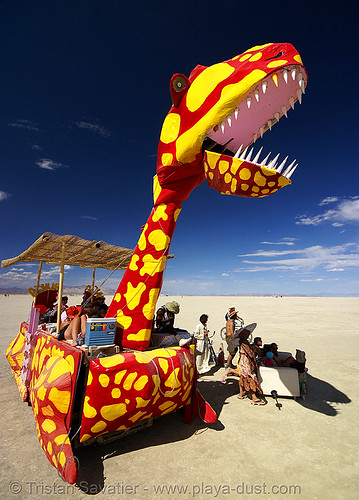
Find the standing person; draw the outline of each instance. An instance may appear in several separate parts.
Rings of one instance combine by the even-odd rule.
[[[263,395],[257,376],[257,364],[255,355],[248,341],[248,337],[250,336],[252,329],[250,324],[242,329],[238,337],[239,342],[240,356],[238,364],[239,374],[240,372],[239,385],[239,393],[238,398],[243,399],[246,393],[252,400],[252,405],[264,405],[265,401],[257,396],[257,394]]]
[[[236,331],[241,324],[242,319],[238,315],[238,311],[236,311],[234,307],[231,307],[225,317],[226,319],[226,341],[228,345],[228,350],[229,354],[226,361],[225,368],[230,368],[235,369],[235,367],[232,363],[232,360],[237,352],[238,348],[234,349],[230,348],[230,344]]]
[[[196,348],[201,353],[196,356],[196,362],[197,370],[198,374],[202,374],[206,373],[210,370],[209,361],[210,354],[208,342],[208,328],[207,330],[208,315],[202,314],[199,319],[200,323],[196,327],[194,335],[197,340]]]

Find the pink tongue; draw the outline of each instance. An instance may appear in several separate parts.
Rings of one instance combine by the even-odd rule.
[[[274,170],[269,169],[250,162],[208,151],[204,153],[204,160],[205,174],[208,185],[223,194],[242,196],[251,198],[254,197],[263,197],[272,194],[282,187],[292,182]]]

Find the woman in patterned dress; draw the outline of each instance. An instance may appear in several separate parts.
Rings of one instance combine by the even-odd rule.
[[[257,394],[262,395],[263,393],[257,377],[257,364],[255,355],[248,341],[248,338],[251,332],[244,327],[239,336],[240,357],[238,362],[238,366],[240,375],[239,382],[239,394],[238,398],[241,399],[245,398],[246,393],[252,400],[252,404],[257,405],[264,405],[265,401],[257,396]]]

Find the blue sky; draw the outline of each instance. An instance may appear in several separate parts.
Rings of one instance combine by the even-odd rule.
[[[152,207],[152,178],[155,172],[157,146],[162,123],[170,107],[169,81],[174,72],[188,74],[198,64],[210,65],[227,59],[253,46],[269,42],[290,42],[298,49],[308,72],[308,85],[303,101],[264,136],[262,142],[266,151],[297,159],[299,166],[291,179],[293,184],[264,199],[247,199],[220,195],[203,182],[183,205],[170,251],[176,257],[168,263],[162,292],[170,294],[261,294],[359,295],[359,171],[357,150],[358,72],[357,2],[345,2],[345,8],[325,2],[260,1],[256,2],[234,0],[165,2],[79,0],[75,2],[4,0],[0,6],[0,46],[1,54],[0,99],[0,260],[18,255],[45,231],[101,240],[133,248]],[[34,286],[37,266],[18,265],[0,271],[0,288]],[[64,287],[91,283],[92,271],[67,268]],[[57,269],[46,266],[44,279],[57,281]],[[107,288],[116,288],[122,274],[118,272],[105,283]],[[100,284],[109,272],[99,269],[96,283]]]

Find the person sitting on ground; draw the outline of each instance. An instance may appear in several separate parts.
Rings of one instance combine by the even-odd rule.
[[[180,309],[180,305],[175,301],[168,302],[157,310],[153,323],[152,334],[168,334],[160,343],[157,347],[165,347],[177,345],[182,346],[191,343],[193,337],[185,330],[174,327],[174,323],[175,315],[179,313]]]
[[[197,340],[196,347],[199,352],[196,357],[196,365],[198,374],[202,374],[206,373],[211,369],[209,365],[209,360],[210,354],[208,340],[208,328],[207,330],[208,315],[202,314],[199,319],[200,323],[196,327],[195,331],[194,336]]]

